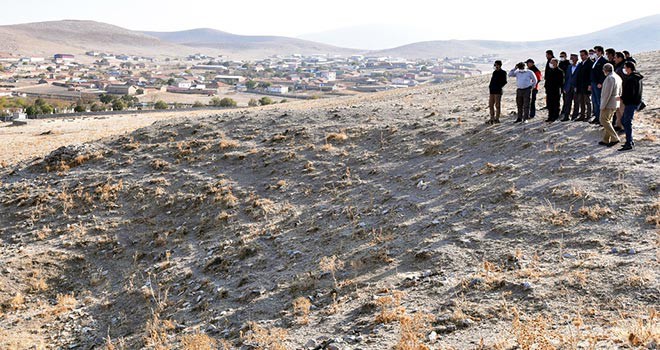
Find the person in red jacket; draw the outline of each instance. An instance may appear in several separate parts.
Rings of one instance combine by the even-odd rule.
[[[535,66],[534,60],[530,58],[526,62],[528,69],[534,73],[537,79],[537,83],[532,90],[532,94],[531,98],[529,119],[534,118],[536,114],[536,98],[539,88],[539,83],[542,79],[542,74],[540,70]]]

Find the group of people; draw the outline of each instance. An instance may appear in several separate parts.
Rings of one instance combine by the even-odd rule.
[[[620,151],[632,150],[634,146],[632,131],[632,123],[635,112],[642,110],[645,106],[642,100],[642,84],[643,76],[637,71],[636,62],[627,51],[618,52],[611,48],[605,50],[601,45],[589,50],[580,50],[579,55],[574,53],[568,56],[566,52],[561,52],[558,60],[551,49],[546,52],[547,61],[544,74],[537,68],[533,59],[518,63],[508,73],[502,69],[502,61],[495,61],[494,68],[489,87],[490,93],[489,105],[490,117],[488,124],[500,123],[503,88],[507,83],[507,77],[515,77],[517,88],[516,93],[517,115],[516,123],[525,123],[536,116],[536,99],[539,89],[539,83],[545,78],[546,105],[548,113],[546,122],[565,121],[581,121],[599,125],[604,128],[603,140],[598,143],[609,148],[621,142],[619,132],[625,133],[625,143]]]

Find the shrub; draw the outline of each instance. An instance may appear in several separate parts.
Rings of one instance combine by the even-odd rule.
[[[169,108],[168,104],[165,102],[161,100],[160,100],[155,103],[154,108],[158,110],[164,110]]]
[[[273,100],[271,98],[267,97],[263,97],[259,100],[259,104],[263,106],[273,104]]]

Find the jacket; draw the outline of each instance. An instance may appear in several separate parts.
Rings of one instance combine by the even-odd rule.
[[[570,60],[563,60],[565,61],[560,61],[558,66],[565,74],[566,76],[567,68],[571,66]]]
[[[591,85],[591,74],[593,63],[594,62],[588,59],[587,60],[578,64],[579,69],[577,70],[579,71],[576,83],[577,94],[591,94],[589,88]]]
[[[612,72],[612,73],[608,75],[603,82],[601,94],[601,102],[600,106],[601,110],[606,109],[617,109],[619,106],[619,98],[622,92],[622,81],[620,77],[616,74]]]
[[[579,63],[575,66],[575,70],[573,70],[573,66],[569,65],[564,73],[564,84],[563,89],[565,92],[573,90],[575,90],[577,86],[577,78],[580,73],[579,71],[580,67]]]
[[[623,79],[624,77],[624,75],[623,70],[625,61],[617,65],[614,65],[614,71],[619,77]]]
[[[534,65],[529,69],[535,74],[537,80],[534,90],[538,90],[539,88],[539,83],[541,82],[542,78],[542,74],[538,68]]]
[[[635,71],[630,75],[624,77],[623,82],[621,100],[626,105],[631,105],[638,106],[642,101],[642,92],[643,88],[642,81],[644,77],[639,73]]]
[[[545,83],[545,87],[547,94],[558,94],[560,93],[564,83],[564,72],[559,68],[551,68],[546,72]]]
[[[598,84],[602,84],[605,79],[605,76],[603,72],[603,66],[607,63],[608,63],[605,57],[599,57],[601,58],[597,58],[596,62],[592,65],[591,75],[590,79],[592,84],[596,85]]]
[[[517,89],[524,89],[532,87],[536,85],[538,81],[536,75],[532,71],[527,69],[519,70],[515,68],[509,72],[508,77],[516,77]]]
[[[503,88],[507,83],[507,75],[506,71],[501,69],[493,71],[489,86],[490,94],[495,94],[499,95],[503,94]]]

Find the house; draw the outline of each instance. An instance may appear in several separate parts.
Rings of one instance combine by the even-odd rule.
[[[189,89],[192,87],[193,83],[192,81],[184,80],[185,81],[181,81],[176,84],[176,87],[182,89]]]
[[[216,77],[215,75],[215,80],[223,83],[231,85],[235,85],[243,82],[247,79],[245,77],[241,76],[221,75],[217,75]]]
[[[108,85],[105,90],[108,94],[121,95],[136,95],[137,93],[137,89],[135,86],[131,85]]]
[[[271,85],[265,90],[269,93],[278,94],[285,94],[289,92],[289,91],[288,87],[281,85]]]
[[[71,62],[74,61],[75,57],[74,55],[68,54],[55,54],[54,57],[54,61],[57,63]]]
[[[324,80],[329,81],[336,81],[337,76],[336,72],[332,71],[323,71],[319,73],[319,77]]]

